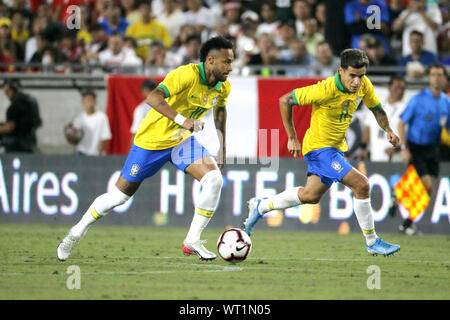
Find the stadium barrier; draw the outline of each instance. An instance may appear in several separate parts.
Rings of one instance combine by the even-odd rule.
[[[125,156],[92,157],[53,155],[7,155],[0,157],[0,223],[34,223],[71,225],[78,221],[96,197],[103,193],[115,183],[125,160]],[[224,183],[219,205],[210,225],[212,227],[240,226],[247,213],[246,202],[251,196],[270,196],[292,186],[305,185],[307,166],[303,160],[287,159],[247,159],[245,163],[236,163],[235,159],[230,158],[222,172]],[[143,182],[137,193],[127,202],[99,221],[99,225],[169,226],[189,226],[193,213],[193,204],[200,191],[200,183],[167,164],[159,173]],[[268,214],[258,227],[262,229],[311,230],[327,230],[343,233],[360,231],[353,213],[352,195],[349,189],[340,184],[334,184],[324,196],[319,205],[306,205]],[[392,192],[390,182],[406,171],[406,164],[366,163],[354,163],[361,171],[366,171],[371,187],[371,196],[377,232],[397,232],[397,227],[408,212],[402,210],[393,217],[389,213]],[[435,190],[428,208],[417,220],[420,230],[427,233],[450,234],[450,164],[442,163],[441,175],[436,181]]]

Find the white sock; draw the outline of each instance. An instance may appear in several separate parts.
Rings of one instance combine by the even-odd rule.
[[[262,200],[259,205],[258,210],[260,214],[264,214],[270,211],[275,210],[285,209],[296,206],[302,204],[298,196],[298,192],[301,187],[295,187],[286,190],[274,196]]]
[[[216,209],[221,192],[223,181],[222,175],[219,170],[212,170],[205,174],[200,181],[202,188],[196,204],[194,216],[187,235],[185,241],[191,243],[199,240],[203,231],[211,219]]]
[[[114,185],[110,192],[103,194],[96,198],[92,204],[89,208],[85,213],[82,218],[71,230],[72,235],[78,236],[82,236],[86,232],[90,225],[110,212],[116,207],[124,203],[130,199],[130,197],[122,192]]]
[[[353,198],[354,208],[355,214],[357,218],[360,227],[366,240],[367,245],[371,246],[375,242],[378,237],[375,231],[374,220],[371,206],[370,202],[370,198],[365,199],[361,199]]]

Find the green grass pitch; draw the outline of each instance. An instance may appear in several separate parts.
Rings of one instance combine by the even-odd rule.
[[[240,264],[230,264],[218,258],[211,262],[203,262],[192,256],[183,256],[180,247],[188,228],[162,228],[93,226],[66,262],[59,262],[56,257],[56,248],[69,227],[63,226],[0,224],[0,299],[210,299],[274,300],[283,299],[450,299],[450,236],[430,235],[411,237],[395,234],[383,234],[383,239],[401,245],[401,251],[393,257],[371,256],[365,251],[363,236],[359,234],[340,235],[336,233],[268,230],[256,230],[252,237],[253,249],[248,259]],[[80,289],[67,289],[68,266],[78,266],[80,271]],[[202,236],[208,240],[207,247],[214,250],[221,229],[207,229]],[[375,275],[371,266],[379,267],[379,282],[370,277]]]

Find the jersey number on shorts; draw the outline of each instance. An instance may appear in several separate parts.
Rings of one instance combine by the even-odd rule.
[[[197,107],[197,109],[192,112],[189,117],[189,118],[197,120],[195,119],[197,119],[204,113],[208,110],[207,109],[202,107]]]

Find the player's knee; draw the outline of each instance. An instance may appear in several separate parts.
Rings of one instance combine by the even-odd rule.
[[[203,188],[207,188],[213,192],[220,192],[221,189],[223,184],[223,178],[221,172],[218,170],[212,170],[208,172],[202,177],[202,178],[200,182]]]

